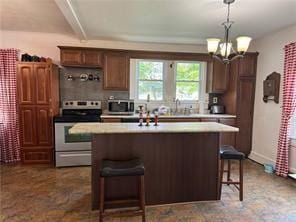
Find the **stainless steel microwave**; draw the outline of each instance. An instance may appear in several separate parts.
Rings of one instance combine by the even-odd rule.
[[[108,113],[111,115],[130,115],[134,114],[134,101],[132,100],[108,100]]]

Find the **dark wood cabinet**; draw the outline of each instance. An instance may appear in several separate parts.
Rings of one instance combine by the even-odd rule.
[[[22,62],[18,64],[17,83],[20,130],[20,140],[22,156],[22,161],[25,163],[52,163],[53,159],[53,148],[54,144],[53,137],[53,116],[57,115],[59,111],[59,76],[58,67],[50,62]]]
[[[23,63],[25,64],[19,64],[18,67],[17,77],[18,81],[17,80],[18,98],[18,103],[22,105],[27,105],[34,104],[35,102],[35,93],[36,89],[35,84],[35,77],[33,69],[33,64]]]
[[[61,48],[60,57],[61,55],[61,63],[63,66],[84,67],[94,68],[98,68],[102,67],[102,52],[98,50],[76,49],[67,49]]]
[[[207,63],[207,73],[206,82],[207,80],[206,89],[207,93],[223,93],[227,90],[229,78],[228,67],[228,65],[226,65],[216,60],[214,60]]]
[[[36,104],[49,105],[50,93],[50,74],[47,66],[36,64],[34,64],[34,71],[35,79],[36,85],[35,83],[36,91],[35,89],[36,94],[35,99],[36,97]]]
[[[221,99],[222,103],[226,106],[226,112],[237,116],[237,121],[236,125],[240,131],[236,135],[236,147],[239,151],[243,152],[247,155],[249,155],[251,151],[252,147],[252,134],[253,118],[254,102],[255,94],[256,74],[256,70],[258,53],[247,53],[244,58],[236,60],[230,63],[229,78],[230,78],[228,90],[223,94]]]
[[[242,77],[255,77],[256,75],[257,61],[257,57],[255,60],[254,58],[254,54],[249,53],[245,55],[244,58],[238,60],[239,64],[238,71],[239,76]]]
[[[240,131],[237,133],[236,138],[236,146],[239,151],[249,154],[251,150],[252,144],[252,136],[253,114],[254,103],[255,89],[255,78],[240,78],[238,83],[237,108],[237,126],[239,127]]]
[[[235,147],[236,147],[236,133],[221,133],[220,136],[220,145],[231,145]],[[227,125],[236,127],[236,119],[234,118],[221,118],[220,120],[219,118],[219,123]]]
[[[98,51],[83,51],[82,54],[82,62],[85,66],[92,67],[102,67],[102,59],[103,53]]]
[[[127,53],[117,53],[109,52],[104,54],[104,82],[103,86],[105,90],[126,91],[130,90],[129,89],[129,58]]]
[[[36,106],[36,119],[38,124],[37,125],[37,134],[36,134],[38,139],[37,144],[40,146],[53,146],[52,134],[53,128],[53,123],[52,118],[50,112],[51,112],[49,107],[42,107],[38,106],[37,108]]]
[[[64,49],[60,51],[61,60],[61,64],[65,66],[69,66],[73,65],[76,66],[82,64],[82,51],[80,50],[72,50]]]
[[[37,145],[36,128],[36,112],[35,107],[31,106],[24,106],[19,108],[19,113],[20,133],[20,143],[21,147],[35,146]]]

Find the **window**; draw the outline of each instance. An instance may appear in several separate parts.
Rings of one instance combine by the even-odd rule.
[[[194,62],[177,62],[176,65],[176,97],[180,100],[198,100],[199,98],[199,83],[200,77],[199,79],[200,73],[200,63]]]
[[[155,61],[139,60],[137,64],[138,82],[138,97],[136,97],[140,100],[146,100],[148,95],[149,95],[151,100],[163,100],[163,77],[164,63],[160,61]]]
[[[162,104],[171,105],[168,103],[174,103],[175,99],[178,99],[188,104],[192,104],[198,101],[202,102],[205,96],[205,82],[204,82],[206,71],[206,62],[190,61],[179,61],[157,60],[131,59],[130,62],[130,98],[135,100],[137,102],[145,102],[149,96],[151,102]]]

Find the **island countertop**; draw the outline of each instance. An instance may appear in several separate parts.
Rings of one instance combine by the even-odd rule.
[[[160,122],[158,126],[154,126],[152,122],[149,126],[145,126],[145,122],[141,127],[136,123],[78,123],[73,126],[69,131],[70,134],[82,134],[86,133],[97,134],[107,134],[130,133],[188,133],[211,132],[238,132],[239,130],[238,128],[218,123],[214,122],[194,122],[190,123],[180,122],[174,122],[172,123],[161,123]]]

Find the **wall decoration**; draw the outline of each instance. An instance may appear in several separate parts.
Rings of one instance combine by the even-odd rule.
[[[266,80],[264,80],[263,85],[263,101],[266,103],[270,100],[274,101],[275,103],[279,103],[279,97],[280,79],[280,74],[276,72],[274,72],[267,76]]]

